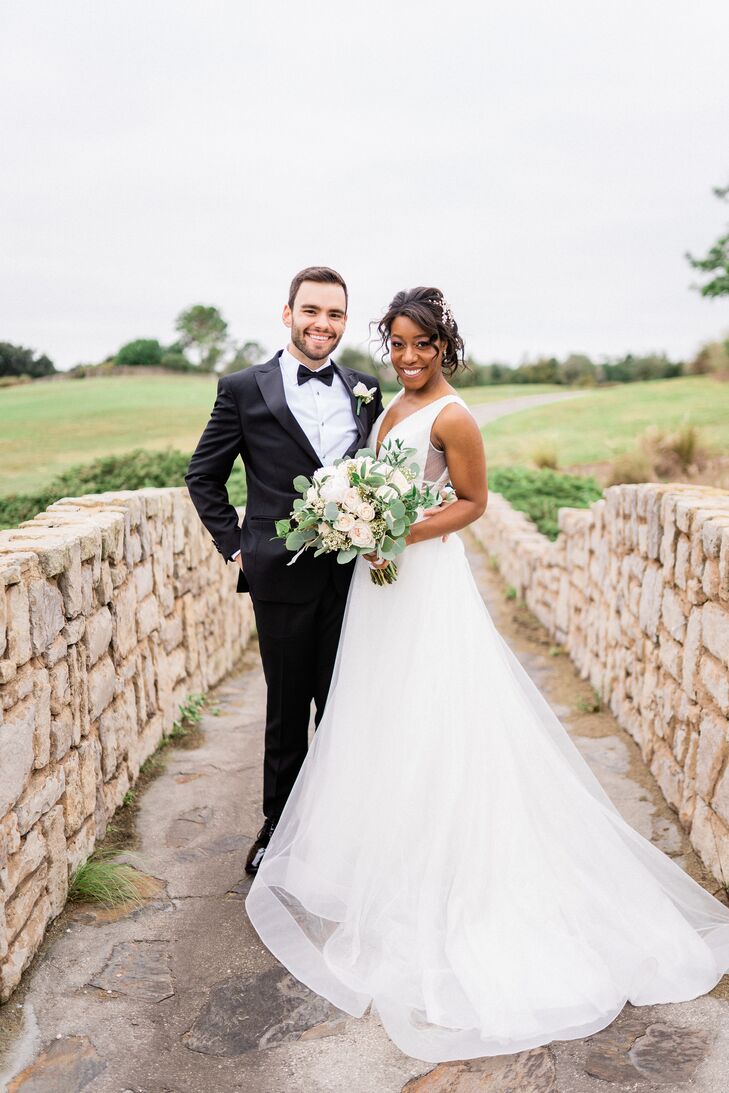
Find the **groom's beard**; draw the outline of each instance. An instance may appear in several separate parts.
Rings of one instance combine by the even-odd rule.
[[[325,360],[333,353],[343,337],[344,330],[337,336],[335,335],[323,345],[317,348],[306,336],[307,327],[292,324],[291,331],[291,341],[298,351],[310,360],[315,361]]]

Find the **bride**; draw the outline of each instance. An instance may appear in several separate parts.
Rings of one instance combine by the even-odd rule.
[[[471,574],[458,531],[481,515],[487,500],[482,437],[469,410],[447,381],[463,359],[463,346],[453,314],[438,289],[420,288],[397,294],[378,327],[403,388],[374,424],[368,443],[378,449],[389,438],[414,448],[425,480],[452,483],[459,500],[414,525],[393,585],[383,588],[372,583],[366,559],[357,560],[325,713],[245,903],[251,921],[267,948],[300,980],[350,1015],[361,1016],[372,1003],[392,1041],[407,1055],[430,1062],[518,1052],[553,1041],[589,1036],[609,1024],[628,1001],[637,1006],[690,1000],[711,990],[729,967],[729,910],[622,819],[549,706],[494,628]]]

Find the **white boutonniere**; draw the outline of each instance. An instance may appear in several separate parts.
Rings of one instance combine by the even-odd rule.
[[[373,399],[377,391],[376,387],[369,388],[362,382],[358,382],[353,389],[353,393],[357,398],[356,413],[359,415],[362,404],[368,405]]]

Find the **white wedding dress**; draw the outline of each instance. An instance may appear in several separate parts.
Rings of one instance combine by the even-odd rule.
[[[550,1042],[588,1036],[608,1025],[628,1001],[635,1005],[686,1001],[710,991],[729,968],[729,910],[622,819],[549,706],[498,634],[478,592],[458,535],[410,546],[398,560],[399,579],[390,587],[375,586],[364,559],[357,559],[326,711],[245,903],[251,922],[267,947],[301,981],[350,1015],[361,1016],[372,1003],[391,1039],[409,1056],[432,1062],[517,1052]],[[434,419],[455,396],[447,396],[410,415],[388,433],[418,450],[416,461],[431,478],[448,473],[430,441]],[[375,445],[383,414],[369,437]]]

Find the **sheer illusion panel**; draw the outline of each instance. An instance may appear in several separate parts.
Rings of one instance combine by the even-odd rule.
[[[448,482],[449,474],[444,451],[435,447],[430,440],[428,447],[427,454],[423,471],[423,480],[427,483],[431,483],[440,488]]]

